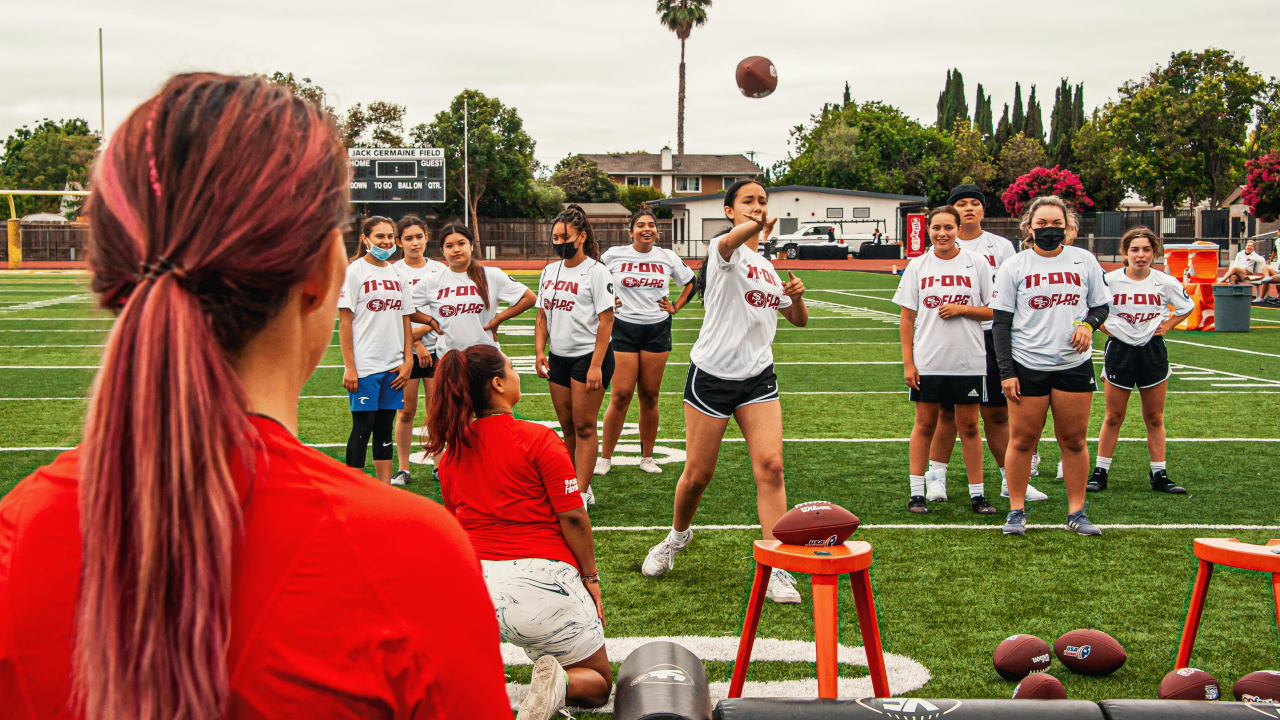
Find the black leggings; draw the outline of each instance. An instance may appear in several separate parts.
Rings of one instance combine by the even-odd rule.
[[[372,434],[373,444],[373,457],[375,461],[392,460],[394,447],[393,430],[395,417],[398,411],[393,409],[384,409],[375,411],[362,411],[352,412],[353,426],[346,448],[346,464],[350,467],[361,469],[365,467],[367,447]]]

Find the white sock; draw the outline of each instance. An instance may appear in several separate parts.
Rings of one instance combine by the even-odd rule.
[[[921,475],[910,475],[910,488],[911,496],[925,496],[925,476]]]
[[[968,484],[970,498],[980,497],[984,495],[984,483],[980,483],[976,484]]]
[[[1151,464],[1151,472],[1153,473],[1158,471],[1167,469],[1167,461],[1157,462],[1152,461]]]
[[[1112,462],[1112,457],[1096,456],[1096,467],[1101,468],[1105,470],[1109,470]]]
[[[1061,461],[1059,461],[1057,467],[1057,472],[1056,479],[1063,479],[1064,477],[1063,466]]]
[[[646,460],[652,461],[654,459],[650,456],[651,457],[646,457],[642,456],[641,460],[642,462]]]
[[[1002,480],[1002,484],[1007,483],[1007,477],[1005,468],[1002,467],[998,469]]]
[[[687,529],[682,532],[672,528],[669,533],[668,539],[674,541],[678,544],[683,544],[687,542],[691,536],[691,529]]]
[[[945,480],[948,467],[948,463],[929,460],[929,470],[932,472],[936,472],[941,473],[942,479]]]

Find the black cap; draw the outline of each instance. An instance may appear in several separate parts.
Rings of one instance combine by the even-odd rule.
[[[973,184],[961,184],[952,189],[947,201],[947,205],[951,205],[961,199],[970,198],[974,198],[979,200],[985,204],[985,196],[977,186]]]

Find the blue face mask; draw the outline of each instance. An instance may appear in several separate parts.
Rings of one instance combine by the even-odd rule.
[[[388,248],[382,248],[369,242],[368,246],[369,254],[379,261],[386,261],[389,257],[393,255],[396,250],[395,246]]]

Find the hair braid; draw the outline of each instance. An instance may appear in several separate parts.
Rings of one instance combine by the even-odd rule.
[[[553,220],[552,227],[558,223],[563,223],[567,226],[571,226],[581,233],[587,235],[582,248],[585,254],[596,261],[600,261],[600,250],[587,215],[581,206],[575,203],[571,203]]]

